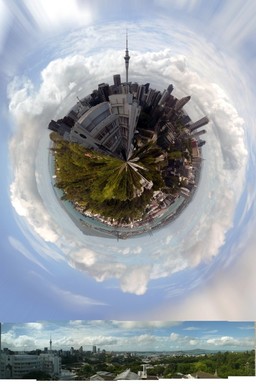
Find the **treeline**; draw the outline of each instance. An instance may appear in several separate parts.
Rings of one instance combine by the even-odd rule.
[[[213,354],[194,356],[182,356],[168,357],[161,359],[161,363],[156,364],[153,369],[149,370],[149,373],[166,378],[176,377],[177,373],[190,374],[200,371],[212,374],[212,375],[217,374],[218,377],[225,378],[229,376],[255,376],[255,351],[247,351],[245,352],[220,352]]]
[[[255,351],[247,351],[245,352],[221,352],[210,354],[194,356],[159,356],[157,360],[150,362],[151,369],[147,369],[148,375],[157,376],[160,378],[176,378],[188,374],[193,374],[200,371],[214,375],[214,374],[221,378],[226,378],[230,376],[254,376],[255,372],[254,368],[255,364]],[[96,356],[84,356],[79,359],[81,365],[77,372],[78,379],[86,379],[93,375],[99,371],[105,371],[110,372],[116,375],[128,368],[133,372],[137,373],[142,370],[143,359],[139,356],[133,355],[124,357],[122,356],[113,356],[105,354],[101,354]],[[65,359],[63,358],[62,362],[67,364],[69,363],[74,364],[74,357],[71,356]]]

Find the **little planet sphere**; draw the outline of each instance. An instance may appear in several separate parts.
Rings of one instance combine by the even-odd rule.
[[[175,219],[188,204],[196,190],[200,178],[201,158],[201,147],[206,143],[199,137],[207,131],[197,129],[207,124],[210,120],[205,116],[193,123],[183,108],[190,99],[190,95],[179,99],[171,94],[174,88],[172,84],[162,92],[150,88],[150,83],[141,85],[128,81],[129,57],[127,36],[125,56],[126,81],[122,83],[120,74],[113,75],[113,85],[102,83],[98,85],[98,89],[77,102],[63,118],[56,121],[52,120],[48,127],[51,131],[50,172],[55,183],[53,187],[56,195],[67,213],[84,234],[122,239],[149,234]]]

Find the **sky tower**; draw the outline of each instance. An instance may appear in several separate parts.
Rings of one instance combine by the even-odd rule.
[[[128,84],[128,74],[129,62],[130,58],[128,48],[128,34],[126,30],[126,48],[124,60],[125,60],[126,76],[126,84]]]

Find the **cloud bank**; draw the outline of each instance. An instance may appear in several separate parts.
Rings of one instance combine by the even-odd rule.
[[[25,348],[43,348],[49,344],[49,334],[52,334],[53,349],[69,349],[72,347],[77,349],[83,346],[84,350],[91,350],[93,345],[108,350],[122,351],[126,350],[135,351],[155,350],[164,351],[185,350],[199,348],[217,350],[250,350],[254,347],[253,326],[251,330],[237,331],[238,324],[234,323],[229,325],[216,322],[209,326],[208,322],[203,324],[197,323],[197,332],[181,330],[180,327],[184,327],[186,323],[158,322],[129,322],[128,326],[126,322],[106,321],[85,321],[78,320],[74,321],[55,323],[45,322],[41,323],[9,324],[3,324],[2,342],[3,346],[11,349],[22,350]],[[211,333],[211,326],[216,326],[215,332],[217,334],[213,337],[203,332],[204,326]]]

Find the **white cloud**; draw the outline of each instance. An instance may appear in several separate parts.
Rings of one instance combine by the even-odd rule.
[[[199,344],[199,340],[190,340],[189,343],[191,346],[195,346]]]
[[[146,334],[142,334],[144,335],[141,335],[137,337],[135,337],[136,342],[140,343],[138,344],[143,344],[143,345],[147,344],[151,344],[155,342],[156,340],[155,336]]]
[[[12,330],[10,331],[2,334],[2,346],[5,346],[9,348],[20,349],[24,350],[27,349],[32,349],[36,348],[36,343],[35,338],[27,335],[16,335]]]
[[[166,321],[111,321],[111,323],[115,326],[117,326],[124,329],[143,329],[147,328],[154,329],[170,327],[172,327],[176,326],[180,324],[180,322]]]
[[[173,332],[172,334],[171,332],[170,339],[171,341],[175,341],[175,342],[179,339],[179,335],[178,334]]]
[[[96,257],[95,253],[91,250],[83,248],[82,248],[77,251],[74,251],[72,255],[72,258],[76,260],[75,261],[76,265],[80,265],[79,264],[87,266],[91,266],[95,263],[96,259]],[[72,264],[72,263],[73,262],[69,263]]]
[[[77,326],[78,325],[79,326],[83,324],[83,321],[81,320],[73,320],[69,321],[69,324],[72,326]]]
[[[91,321],[71,320],[73,321],[54,323],[50,322],[38,323],[30,323],[7,325],[9,330],[2,333],[3,337],[2,340],[4,346],[21,350],[25,348],[42,348],[49,345],[49,335],[52,335],[53,348],[69,349],[71,346],[78,349],[81,345],[86,350],[91,350],[93,344],[108,350],[128,350],[132,351],[137,350],[170,350],[199,348],[220,350],[231,349],[245,349],[253,347],[253,332],[251,332],[251,337],[242,337],[238,338],[234,336],[207,337],[203,336],[192,337],[179,333],[172,332],[168,337],[169,326],[169,322],[136,322],[121,322],[97,320]],[[128,327],[122,325],[131,323]]]
[[[192,331],[201,330],[201,328],[197,327],[187,327],[183,329],[187,331]]]
[[[26,323],[26,325],[29,329],[42,330],[44,328],[44,324],[39,322],[29,322],[31,323]]]
[[[120,285],[121,283],[121,289],[125,292],[133,293],[137,295],[141,295],[145,293],[147,289],[147,286],[150,274],[149,273],[149,269],[147,266],[144,266],[140,267],[132,268],[125,273],[121,278]]]
[[[237,339],[233,337],[227,336],[221,336],[223,337],[217,338],[208,339],[207,342],[210,346],[211,345],[219,347],[221,346],[232,347],[237,347],[237,346],[245,348],[247,347],[249,348],[253,348],[254,346],[254,340],[252,339],[242,338],[244,339]]]

